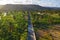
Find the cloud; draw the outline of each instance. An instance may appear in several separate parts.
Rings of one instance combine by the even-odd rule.
[[[25,0],[21,1],[23,0],[17,0],[19,1],[15,0],[0,0],[0,4],[32,4],[32,0]]]
[[[12,3],[14,2],[10,0],[1,0],[0,3],[1,4],[3,5],[9,3],[7,4]]]

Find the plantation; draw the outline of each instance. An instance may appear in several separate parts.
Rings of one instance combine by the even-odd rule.
[[[28,35],[27,37],[28,32],[27,28],[28,30],[27,26],[28,28],[28,15],[27,11],[23,12],[25,11],[10,11],[6,13],[4,12],[0,12],[0,40],[27,40]],[[52,33],[51,30],[54,31],[53,28],[54,30],[54,25],[60,25],[60,11],[50,11],[47,10],[43,11],[31,11],[31,19],[35,32],[36,36],[36,40],[51,40],[55,39],[51,36],[54,36],[50,33]],[[59,30],[59,29],[58,28],[58,30]]]
[[[25,14],[21,11],[17,12],[18,11],[12,11],[14,12],[3,13],[5,12],[1,13],[0,14],[0,40],[27,40],[27,24],[28,26],[26,18],[23,18],[27,15]]]

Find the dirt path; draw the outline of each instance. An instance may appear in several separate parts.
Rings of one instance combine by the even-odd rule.
[[[26,40],[36,40],[34,29],[31,22],[30,12],[28,12],[28,39]]]

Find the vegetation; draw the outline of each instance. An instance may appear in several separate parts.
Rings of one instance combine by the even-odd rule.
[[[0,12],[0,40],[27,40],[27,32],[28,22],[28,18],[27,14],[28,16],[27,11],[23,12],[25,11],[10,11],[6,13],[4,12]],[[51,29],[52,31],[53,27],[52,25],[59,25],[60,23],[60,11],[50,11],[46,10],[44,11],[31,11],[31,19],[35,32],[36,36],[36,40],[53,40],[52,36],[50,32]],[[40,34],[41,34],[41,35],[40,36]]]
[[[52,36],[55,34],[51,35],[53,33],[49,31],[51,30],[54,31],[53,29],[54,25],[60,25],[60,11],[50,11],[46,10],[44,11],[36,12],[36,11],[31,13],[31,17],[33,26],[35,30],[36,35],[36,39],[39,40],[54,40],[54,38]],[[60,39],[55,39],[58,40]],[[56,28],[55,30],[57,30]],[[40,36],[40,34],[41,34],[41,35]],[[44,35],[45,35],[45,36],[44,37]]]
[[[27,13],[22,15],[23,12],[22,11],[16,12],[18,11],[11,11],[6,14],[5,12],[1,13],[0,14],[0,40],[27,40],[27,20],[23,17],[26,16]]]

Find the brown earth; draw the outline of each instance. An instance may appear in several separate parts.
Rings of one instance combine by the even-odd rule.
[[[39,40],[60,40],[60,25],[53,25],[53,27],[52,28],[47,30],[45,29],[38,30],[36,33],[36,39]]]

